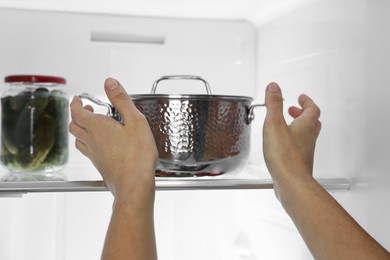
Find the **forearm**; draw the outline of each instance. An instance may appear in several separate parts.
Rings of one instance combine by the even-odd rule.
[[[102,256],[103,260],[127,259],[144,260],[153,260],[157,259],[156,244],[155,240],[153,212],[154,200],[154,189],[149,192],[134,194],[129,194],[127,198],[119,196],[114,201],[112,217],[108,229]]]
[[[294,175],[291,173],[277,179],[275,185],[280,200],[287,213],[289,214],[313,255],[317,259],[389,259],[390,257],[387,251],[381,246],[366,232],[359,225],[337,202],[337,201],[314,180],[310,174]]]

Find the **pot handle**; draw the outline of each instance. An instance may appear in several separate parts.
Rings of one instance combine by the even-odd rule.
[[[81,98],[87,99],[90,101],[98,105],[104,106],[108,109],[107,116],[108,116],[118,121],[118,122],[122,122],[121,116],[117,110],[110,104],[102,101],[91,95],[87,93],[83,93],[78,96]]]
[[[254,109],[257,107],[262,107],[266,105],[264,104],[255,104],[251,106],[250,107],[248,113],[247,119],[247,123],[250,124],[255,118]]]
[[[164,76],[159,79],[156,81],[154,83],[152,87],[151,94],[155,94],[156,92],[157,86],[161,80],[180,80],[184,79],[191,80],[199,80],[203,82],[206,88],[206,91],[208,95],[210,95],[212,94],[211,89],[207,81],[200,77],[201,76],[187,75],[171,75],[167,76]]]

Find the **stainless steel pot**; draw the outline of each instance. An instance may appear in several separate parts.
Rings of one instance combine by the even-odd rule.
[[[202,77],[182,75],[179,76],[165,76],[157,80],[152,87],[151,94],[139,95],[129,95],[135,105],[147,118],[156,142],[159,154],[158,176],[192,176],[217,175],[240,170],[245,166],[249,155],[250,143],[250,124],[254,117],[253,111],[255,107],[264,106],[264,104],[252,104],[253,98],[242,96],[212,95],[209,84]],[[156,90],[159,83],[164,80],[179,80],[199,80],[205,85],[207,94],[201,95],[180,95],[156,94]],[[97,100],[87,93],[79,96],[88,99],[98,104],[109,107],[109,116],[120,120],[120,116],[111,105]]]

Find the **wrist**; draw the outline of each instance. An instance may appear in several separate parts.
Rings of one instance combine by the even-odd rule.
[[[275,169],[270,169],[270,174],[276,191],[279,192],[280,189],[293,189],[298,186],[306,185],[314,181],[315,183],[315,180],[312,175],[312,170],[304,165],[294,165],[290,166],[284,165],[278,165],[280,166],[273,168]]]
[[[127,172],[121,176],[123,177],[117,179],[115,183],[108,183],[107,187],[108,186],[114,197],[114,207],[118,206],[123,207],[137,207],[145,205],[153,205],[155,196],[155,182],[154,171],[150,171],[145,172],[144,171],[136,172]]]

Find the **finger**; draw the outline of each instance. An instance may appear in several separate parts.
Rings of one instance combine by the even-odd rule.
[[[126,91],[118,81],[112,78],[108,78],[105,82],[105,89],[107,96],[108,97],[112,104],[118,111],[121,115],[125,123],[127,118],[130,118],[134,115],[140,113],[134,105],[127,93]]]
[[[322,125],[320,121],[318,121],[315,128],[315,136],[317,139],[321,130]]]
[[[298,101],[301,106],[303,110],[303,113],[301,114],[305,114],[305,115],[313,120],[317,121],[319,119],[320,115],[321,112],[319,108],[314,102],[311,98],[306,95],[302,94],[299,98]]]
[[[318,138],[319,134],[321,130],[321,123],[319,119],[321,112],[319,108],[314,102],[311,98],[304,94],[299,97],[298,101],[301,106],[302,106],[301,113],[303,119],[307,119],[304,121],[309,122],[315,126],[312,127],[315,138]]]
[[[75,138],[80,140],[84,142],[86,142],[86,140],[88,132],[87,130],[79,126],[73,121],[71,121],[68,127],[69,131]]]
[[[265,98],[265,102],[267,110],[266,119],[271,120],[283,121],[284,123],[283,110],[283,99],[281,90],[278,84],[272,82],[267,86],[266,91]]]
[[[90,105],[85,105],[84,108],[85,109],[91,112],[94,112],[94,108]]]
[[[290,107],[288,111],[290,116],[292,116],[294,119],[298,117],[303,113],[303,109],[293,106],[291,107]]]
[[[70,104],[70,109],[72,121],[74,121],[76,124],[85,129],[87,128],[86,125],[88,124],[88,120],[92,113],[90,110],[86,109],[83,108],[83,105],[80,97],[76,96],[72,99],[72,100]]]
[[[82,104],[83,106],[81,98],[78,96],[74,96],[70,104],[70,108],[74,110],[76,110],[82,108]]]
[[[89,158],[89,154],[88,152],[87,145],[86,145],[82,142],[80,140],[76,139],[75,143],[75,147],[84,155]]]

